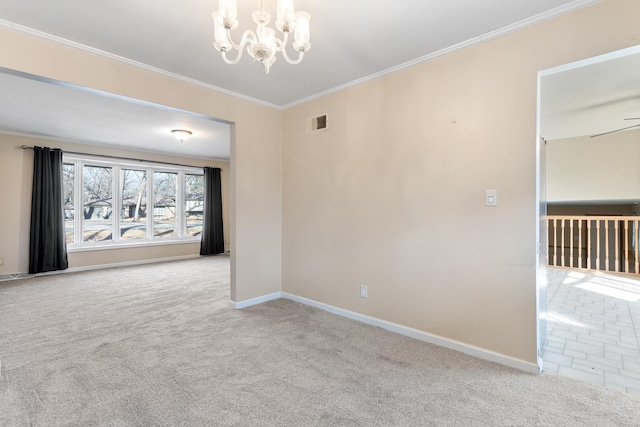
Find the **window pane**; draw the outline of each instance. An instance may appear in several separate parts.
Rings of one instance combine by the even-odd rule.
[[[75,170],[75,165],[70,163],[63,163],[63,181],[64,201],[65,223],[66,244],[74,244],[74,192]]]
[[[121,208],[120,235],[122,240],[143,239],[147,237],[146,220],[147,205],[146,202],[146,192],[147,182],[145,170],[122,169],[121,176],[122,189],[120,194],[121,198]]]
[[[112,188],[113,172],[111,167],[84,166],[83,171],[83,241],[87,242],[98,241],[108,241],[112,240]]]
[[[186,236],[199,236],[202,230],[204,191],[204,175],[199,175],[185,174],[185,200]]]
[[[161,238],[173,237],[177,236],[176,229],[176,205],[177,183],[177,173],[154,172],[153,187],[154,187],[153,232],[154,237]]]

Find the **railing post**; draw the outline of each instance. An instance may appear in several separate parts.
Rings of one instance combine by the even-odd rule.
[[[579,235],[578,248],[578,267],[581,268],[583,267],[582,256],[582,244],[583,244],[582,240],[583,224],[583,220],[579,218],[578,223],[578,231]]]
[[[613,224],[613,230],[616,235],[614,239],[613,240],[615,244],[615,246],[613,249],[614,253],[612,255],[616,257],[615,264],[615,271],[618,272],[620,271],[620,235],[618,234],[619,226],[618,221],[614,219]]]
[[[634,235],[635,239],[634,250],[634,261],[635,267],[634,272],[639,275],[640,253],[638,249],[638,246],[640,242],[640,220],[634,220]]]
[[[625,220],[623,221],[624,227],[623,226],[624,232],[624,268],[626,273],[630,272],[629,271],[629,235],[630,227],[629,229],[630,222],[629,220]]]
[[[553,254],[553,265],[556,266],[558,265],[557,244],[556,242],[557,240],[557,219],[553,219],[553,245],[554,249]]]
[[[605,261],[604,268],[601,270],[605,271],[609,270],[610,253],[609,236],[609,221],[607,220],[603,220],[602,225],[602,226],[604,230],[604,253]]]
[[[596,270],[601,270],[600,263],[600,221],[599,219],[595,221],[596,223]]]
[[[564,254],[565,249],[564,244],[564,224],[565,220],[564,218],[560,220],[560,240],[561,244],[560,249],[562,250],[560,260],[561,266],[565,267],[568,265],[565,263]]]
[[[587,218],[587,227],[586,238],[586,242],[585,246],[587,255],[587,269],[591,269],[591,220]]]
[[[574,252],[573,248],[574,238],[574,229],[573,224],[574,220],[571,218],[570,220],[569,218],[570,226],[570,261],[569,265],[570,267],[574,267],[573,262]]]

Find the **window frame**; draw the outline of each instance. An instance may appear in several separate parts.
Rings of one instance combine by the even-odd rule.
[[[186,230],[185,187],[185,175],[204,175],[203,168],[156,163],[149,161],[142,161],[77,154],[63,153],[63,163],[74,164],[73,203],[73,211],[74,243],[67,243],[68,252],[75,252],[163,245],[194,243],[201,242],[201,236],[190,236]],[[83,194],[84,166],[108,167],[112,168],[112,229],[112,239],[107,241],[83,241]],[[138,239],[122,239],[120,235],[121,231],[122,199],[122,169],[137,170],[142,170],[146,172],[146,237]],[[155,203],[155,195],[153,190],[154,172],[177,173],[176,192],[176,207],[175,236],[169,237],[154,237],[153,207]]]

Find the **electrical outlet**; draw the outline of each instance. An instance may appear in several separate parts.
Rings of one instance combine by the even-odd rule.
[[[0,258],[0,266],[3,266],[4,264],[4,258]]]
[[[360,290],[360,296],[363,298],[367,298],[368,296],[368,287],[365,285],[361,285]]]

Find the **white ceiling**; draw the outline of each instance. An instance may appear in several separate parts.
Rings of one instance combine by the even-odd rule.
[[[640,128],[640,120],[624,120],[630,118],[640,118],[640,53],[626,54],[621,50],[619,58],[617,53],[604,61],[595,58],[593,63],[581,66],[571,67],[567,70],[547,75],[542,78],[541,105],[541,134],[545,139],[550,140],[581,136],[593,136],[618,130],[627,127]],[[634,47],[633,51],[640,51]]]
[[[28,32],[111,56],[274,106],[282,108],[430,57],[452,48],[488,38],[593,3],[598,0],[325,0],[294,0],[295,9],[311,13],[311,48],[300,65],[289,65],[280,57],[267,76],[261,64],[253,63],[247,55],[236,66],[226,65],[212,45],[213,31],[211,12],[217,8],[217,0],[56,0],[0,0],[0,26]],[[201,117],[96,93],[5,74],[0,77],[0,91],[14,91],[11,97],[3,96],[0,102],[0,129],[108,145],[123,145],[146,150],[184,155],[189,150],[188,155],[210,158],[228,158],[229,132],[228,125]],[[249,16],[259,2],[250,0],[238,0],[240,27],[234,32],[238,38],[241,31],[253,25]],[[164,133],[175,127],[187,127],[194,132],[194,137],[181,146],[169,141]],[[266,10],[275,15],[275,0],[264,1]],[[19,112],[14,103],[17,97],[22,99]],[[220,147],[226,144],[226,152],[220,153]]]
[[[0,103],[0,129],[6,132],[31,135],[74,142],[95,144],[125,149],[134,148],[139,151],[175,154],[188,157],[202,157],[210,159],[229,159],[230,125],[207,117],[123,97],[61,84],[57,82],[17,73],[11,73],[6,71],[0,74],[0,92],[2,96]],[[171,132],[174,128],[190,130],[193,134],[181,144]]]

